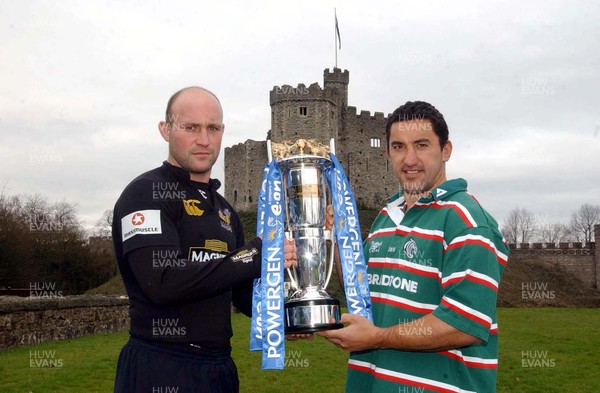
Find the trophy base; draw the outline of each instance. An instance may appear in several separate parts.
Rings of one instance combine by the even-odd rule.
[[[343,324],[339,322],[341,317],[339,300],[331,298],[322,298],[320,299],[296,300],[288,301],[285,305],[285,334],[294,334],[313,333],[319,331],[343,328]]]

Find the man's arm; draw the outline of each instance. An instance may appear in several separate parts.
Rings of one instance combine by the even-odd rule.
[[[262,242],[260,238],[255,238],[251,242],[222,258],[200,263],[181,258],[181,254],[177,247],[167,246],[144,247],[131,251],[128,256],[129,265],[144,294],[153,302],[157,304],[183,303],[196,299],[207,298],[226,291],[232,288],[235,290],[233,296],[234,305],[248,316],[251,312],[252,279],[260,277],[261,265],[261,251]],[[283,267],[297,266],[297,256],[290,241],[286,241],[284,247],[285,262]],[[157,268],[155,262],[155,255],[178,255],[176,265],[173,267],[174,261],[168,261],[171,266]],[[245,262],[239,258],[235,260],[230,257],[248,252],[253,260]],[[166,261],[162,261],[163,267]]]
[[[378,327],[362,316],[349,314],[342,314],[341,322],[351,324],[343,329],[325,331],[317,333],[342,349],[351,352],[373,349],[394,349],[408,351],[437,351],[457,348],[480,343],[480,339],[463,332],[446,323],[433,315],[429,314],[410,322],[385,328]]]
[[[211,260],[206,262],[195,262],[182,258],[180,250],[174,246],[150,246],[137,249],[130,252],[127,259],[130,267],[144,294],[153,302],[157,304],[183,303],[198,299],[207,298],[226,291],[237,285],[260,275],[260,253],[261,241],[257,238],[241,249],[236,250],[223,258]],[[250,262],[236,261],[232,260],[231,256],[245,250],[250,251],[255,248],[257,252]],[[177,255],[176,260],[162,261],[157,264],[155,255]]]

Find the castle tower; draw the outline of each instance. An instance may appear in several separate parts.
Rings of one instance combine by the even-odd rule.
[[[344,72],[337,68],[330,72],[328,68],[324,72],[324,89],[320,88],[318,84],[314,83],[307,88],[304,84],[298,84],[297,88],[289,85],[275,86],[270,93],[270,102],[272,114],[271,127],[271,137],[273,142],[280,142],[286,140],[295,140],[300,138],[311,139],[316,139],[323,143],[327,144],[331,138],[337,139],[340,131],[343,127],[343,113],[346,106],[349,77],[349,73],[346,69]]]
[[[271,129],[267,134],[273,142],[291,141],[299,139],[315,139],[328,146],[331,138],[336,140],[336,154],[344,168],[354,192],[359,208],[371,208],[378,209],[383,206],[386,197],[397,191],[398,183],[385,157],[385,130],[386,118],[382,112],[375,112],[373,116],[369,111],[361,111],[358,115],[356,108],[348,106],[349,71],[336,68],[332,70],[325,69],[323,75],[323,89],[315,82],[308,87],[299,83],[296,88],[289,85],[274,86],[269,95],[271,110]],[[249,140],[244,143],[225,149],[225,196],[237,210],[255,210],[257,206],[256,200],[262,179],[263,168],[267,161],[266,142]]]
[[[325,69],[323,78],[324,80],[324,90],[336,90],[335,96],[337,104],[339,108],[345,108],[348,104],[348,96],[349,74],[348,70],[340,71],[342,70],[335,67],[331,73],[329,69]]]

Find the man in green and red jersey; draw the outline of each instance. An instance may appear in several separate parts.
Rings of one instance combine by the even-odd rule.
[[[443,116],[436,108],[425,102],[416,101],[403,104],[389,117],[386,127],[387,154],[402,189],[391,197],[374,222],[364,246],[373,308],[374,324],[364,317],[346,314],[342,315],[342,322],[350,325],[342,329],[318,333],[339,347],[351,353],[348,365],[346,392],[496,392],[498,329],[496,318],[496,304],[499,281],[508,257],[508,248],[495,221],[467,191],[467,182],[463,179],[446,180],[445,164],[451,156],[452,144],[448,139],[448,128]]]

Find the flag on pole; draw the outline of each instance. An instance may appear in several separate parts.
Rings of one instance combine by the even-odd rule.
[[[336,11],[334,8],[335,21],[335,25],[336,33],[339,44],[339,49],[341,49],[341,40],[338,23]]]

